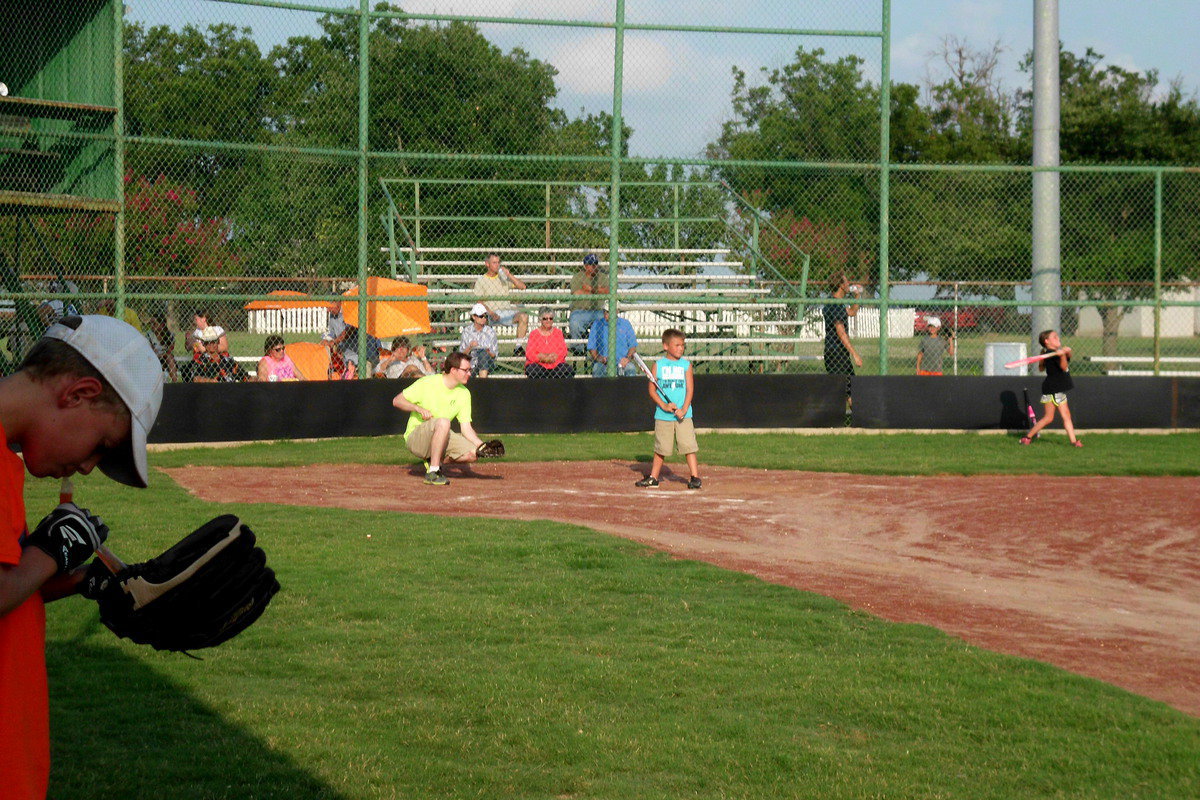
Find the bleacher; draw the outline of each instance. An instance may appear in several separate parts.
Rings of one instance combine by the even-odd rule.
[[[617,266],[618,313],[632,324],[645,354],[655,353],[663,330],[678,327],[690,338],[689,354],[696,362],[722,362],[741,370],[750,362],[820,361],[813,346],[823,333],[797,321],[803,310],[798,303],[785,301],[788,287],[781,281],[764,279],[750,272],[725,249],[669,249],[623,248]],[[536,310],[543,306],[555,310],[559,326],[566,332],[572,276],[582,268],[582,256],[593,251],[600,259],[599,274],[608,274],[608,252],[569,248],[471,248],[429,247],[414,254],[411,248],[397,248],[400,261],[415,270],[415,280],[429,287],[429,307],[434,326],[433,346],[449,349],[457,345],[459,330],[470,323],[469,308],[477,300],[472,287],[483,270],[483,260],[489,252],[502,256],[504,267],[528,286],[514,294],[514,300],[528,309],[531,327],[536,326]],[[517,343],[515,325],[497,327],[501,347],[497,373],[521,373],[525,359],[511,354]],[[589,374],[583,358],[576,365],[579,374]],[[568,346],[586,344],[586,339],[567,339]]]

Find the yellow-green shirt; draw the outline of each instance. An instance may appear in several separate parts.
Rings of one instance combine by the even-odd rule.
[[[472,420],[471,396],[466,386],[460,384],[451,389],[446,388],[444,374],[439,373],[420,378],[401,393],[409,401],[430,411],[434,418],[458,419],[460,424],[470,424]],[[425,421],[419,412],[411,412],[404,436],[406,441],[413,431]]]

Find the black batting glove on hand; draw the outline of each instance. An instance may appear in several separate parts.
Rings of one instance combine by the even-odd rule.
[[[73,503],[62,503],[43,519],[25,539],[25,546],[37,547],[51,557],[58,564],[59,573],[67,573],[86,563],[96,550],[107,538],[109,530],[100,518],[90,514],[87,509],[81,509]]]

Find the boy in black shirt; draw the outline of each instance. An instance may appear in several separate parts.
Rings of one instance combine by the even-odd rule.
[[[1073,388],[1073,382],[1069,373],[1069,363],[1072,351],[1070,347],[1063,346],[1057,332],[1053,330],[1046,330],[1039,335],[1039,342],[1042,346],[1042,354],[1051,356],[1037,363],[1039,370],[1047,373],[1042,385],[1042,394],[1041,401],[1044,405],[1044,414],[1020,441],[1022,445],[1028,445],[1037,434],[1054,420],[1056,409],[1061,411],[1064,426],[1072,446],[1083,447],[1082,442],[1077,439],[1075,433],[1066,393]]]

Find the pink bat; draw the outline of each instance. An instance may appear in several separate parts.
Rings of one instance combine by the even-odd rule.
[[[1005,364],[1004,367],[1008,369],[1020,366],[1026,364],[1034,363],[1063,354],[1063,350],[1057,350],[1049,353],[1038,355],[1016,360]]]

